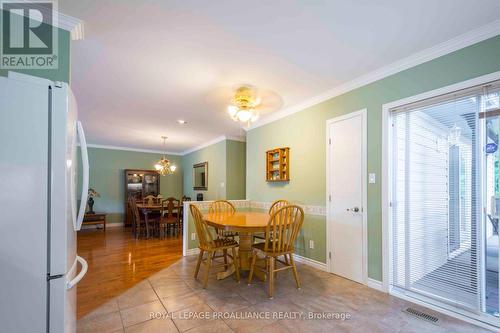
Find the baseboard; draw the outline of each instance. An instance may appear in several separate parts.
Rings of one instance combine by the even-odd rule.
[[[197,255],[199,252],[199,248],[193,248],[191,249],[187,249],[186,251],[186,255],[184,256]]]
[[[319,270],[326,271],[327,271],[327,268],[325,263],[321,263],[321,262],[308,258],[295,254],[294,257],[295,261],[308,265]],[[191,248],[193,249],[188,249],[185,256],[196,255],[199,253],[199,248]]]
[[[102,230],[102,224],[100,225],[82,225],[82,230],[93,229],[97,229]],[[117,223],[106,223],[106,228],[113,228],[120,227],[124,227],[124,223],[119,222]]]
[[[295,254],[294,255],[294,259],[298,262],[308,265],[319,270],[326,271],[327,271],[327,267],[326,263],[322,263],[318,261],[305,257]]]
[[[378,290],[382,292],[386,292],[386,291],[384,287],[382,282],[374,279],[369,278],[367,279],[367,283],[366,285],[371,288],[374,289]]]

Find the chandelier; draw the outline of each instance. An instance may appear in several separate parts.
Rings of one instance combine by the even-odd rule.
[[[176,169],[176,165],[171,165],[169,160],[167,159],[166,158],[166,153],[164,153],[163,157],[155,164],[155,168],[161,176],[163,176],[174,173]],[[164,151],[166,151],[165,147],[166,145],[166,141],[167,137],[166,136],[162,136],[163,141]]]
[[[228,112],[230,116],[234,121],[238,121],[246,123],[255,122],[259,118],[259,114],[255,108],[259,105],[261,101],[259,97],[257,97],[253,89],[246,86],[244,86],[237,89],[234,96],[231,101],[231,105],[228,106]]]

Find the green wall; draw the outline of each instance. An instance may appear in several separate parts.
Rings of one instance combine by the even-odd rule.
[[[197,193],[203,193],[204,197],[204,200],[213,200],[226,198],[226,189],[225,185],[226,179],[226,142],[225,140],[188,154],[187,154],[182,157],[182,162],[185,168],[183,177],[184,195],[191,197],[192,200],[196,200]],[[192,172],[194,164],[202,163],[203,162],[208,162],[208,182],[207,191],[197,191],[193,190],[193,179]],[[224,187],[221,187],[221,183],[224,183]]]
[[[62,29],[58,29],[58,47],[59,53],[58,57],[59,61],[58,69],[40,69],[18,70],[13,70],[13,71],[34,76],[48,79],[54,81],[61,81],[69,83],[70,79],[70,40],[71,42],[70,32]],[[7,76],[8,70],[2,69],[0,67],[0,76]],[[0,24],[2,23],[3,11],[0,11]],[[4,37],[0,36],[0,41]]]
[[[203,193],[205,200],[232,199],[244,199],[246,194],[245,181],[245,172],[246,166],[245,161],[246,151],[246,147],[245,143],[231,140],[224,140],[219,142],[182,156],[182,162],[185,170],[183,179],[184,195],[196,200],[197,193]],[[208,189],[204,191],[193,190],[192,168],[194,164],[208,162]]]
[[[381,165],[382,161],[382,105],[390,102],[463,81],[500,70],[500,35],[490,39],[422,64],[341,95],[274,122],[247,132],[247,199],[259,201],[272,201],[283,197],[297,203],[325,206],[326,182],[325,178],[326,138],[325,128],[327,119],[365,108],[368,110],[368,173],[377,173],[377,184],[368,184],[368,277],[378,280],[382,279]],[[269,184],[265,182],[265,150],[282,146],[290,146],[291,162],[290,173],[291,182],[283,184]],[[321,230],[319,239],[315,239],[316,247],[326,248],[326,218],[315,222]]]
[[[94,210],[100,212],[104,212],[108,213],[108,223],[122,223],[124,220],[124,202],[125,198],[124,185],[124,169],[139,169],[154,170],[154,164],[160,159],[161,154],[97,148],[89,148],[90,179],[89,186],[97,191],[102,196],[95,199]],[[174,174],[160,177],[160,191],[164,198],[172,196],[180,199],[182,196],[182,185],[183,172],[181,156],[166,155],[168,159],[178,167]],[[81,161],[78,169],[81,170]],[[79,184],[79,189],[81,188],[81,184]]]
[[[246,199],[246,143],[232,140],[226,140],[226,197],[229,199]]]

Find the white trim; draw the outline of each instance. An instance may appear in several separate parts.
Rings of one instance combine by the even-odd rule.
[[[295,261],[299,262],[317,269],[323,271],[327,272],[327,264],[305,257],[296,254],[293,255]]]
[[[392,219],[390,206],[392,177],[391,179],[390,148],[391,141],[390,139],[391,127],[389,126],[390,116],[390,110],[407,104],[435,97],[471,87],[488,83],[493,81],[500,80],[500,71],[499,71],[468,80],[402,99],[384,104],[382,107],[382,186],[382,229],[383,263],[383,280],[384,288],[388,290],[390,283],[390,264],[392,259],[391,246],[391,219]]]
[[[186,150],[181,153],[181,155],[186,155],[191,153],[202,149],[214,144],[216,144],[222,141],[226,140],[226,136],[224,135],[217,137],[205,143]]]
[[[195,255],[199,254],[200,250],[198,247],[196,248],[190,249],[185,252],[187,253],[183,253],[183,256],[188,256]]]
[[[365,286],[368,282],[368,259],[367,248],[368,244],[367,237],[368,232],[367,228],[367,157],[367,108],[361,110],[348,113],[344,115],[333,118],[326,121],[326,196],[325,200],[326,204],[326,232],[327,244],[326,253],[328,272],[333,272],[333,267],[332,263],[333,259],[328,256],[332,251],[331,226],[331,216],[329,195],[331,195],[330,181],[331,177],[330,173],[331,167],[330,145],[329,140],[331,139],[329,131],[331,124],[354,117],[361,115],[362,117],[362,141],[363,145],[362,150],[362,193],[363,233],[362,270],[363,270],[362,277]]]
[[[383,286],[384,290],[388,290],[390,294],[429,308],[476,325],[500,332],[500,328],[491,325],[480,320],[478,318],[488,319],[484,317],[477,317],[473,314],[467,315],[457,312],[462,310],[456,308],[447,308],[446,305],[438,306],[428,302],[423,301],[397,291],[390,287],[391,280],[392,246],[392,219],[390,203],[392,195],[392,168],[390,156],[391,148],[391,139],[392,127],[390,126],[391,112],[390,110],[399,107],[412,103],[480,85],[486,84],[493,81],[500,80],[500,71],[499,71],[458,83],[399,100],[384,104],[382,107],[382,199],[381,205],[382,215],[383,276]]]
[[[79,19],[60,12],[56,2],[56,6],[53,9],[53,14],[56,18],[53,23],[55,23],[53,26],[70,32],[72,40],[84,40],[84,22]],[[33,4],[33,0],[17,0],[17,2],[23,2],[32,4],[36,8],[37,6]],[[43,7],[39,7],[41,12],[43,12],[45,8]]]
[[[294,259],[295,261],[309,266],[319,270],[324,271],[326,272],[327,270],[326,264],[312,259],[295,254],[294,255]],[[188,249],[184,254],[183,252],[183,256],[188,256],[195,255],[199,254],[199,248]]]
[[[87,225],[83,224],[80,230],[87,230],[91,229],[98,230],[103,230],[102,225],[97,224],[95,225]],[[122,222],[108,223],[107,221],[106,225],[106,229],[111,228],[124,227],[124,223]],[[101,226],[100,227],[100,228],[97,227]]]
[[[366,285],[371,288],[386,293],[387,291],[388,290],[384,288],[383,283],[383,282],[371,278],[367,278],[367,282]]]
[[[205,143],[186,150],[181,152],[176,152],[159,150],[138,148],[119,146],[108,145],[98,144],[87,144],[88,147],[106,149],[116,150],[131,151],[139,152],[164,154],[168,155],[183,156],[220,142],[226,140],[242,142],[246,142],[246,138],[242,136],[227,136],[223,135],[225,136],[220,136]]]
[[[297,203],[295,203],[299,206],[304,209],[304,214],[307,215],[326,216],[326,207],[324,206],[304,205]],[[273,202],[262,202],[250,200],[250,207],[253,208],[269,210]]]
[[[188,149],[182,152],[180,155],[186,155],[191,153],[202,149],[214,144],[216,144],[222,141],[227,140],[243,142],[246,142],[246,138],[242,136],[229,136],[224,135],[217,137],[205,143]]]
[[[335,97],[395,74],[402,71],[413,67],[448,54],[493,37],[500,34],[500,19],[496,21],[465,33],[454,38],[419,52],[388,65],[373,71],[309,99],[301,103],[268,115],[255,122],[245,129],[246,131],[254,129],[278,120]]]
[[[488,323],[475,318],[470,317],[447,308],[438,306],[432,304],[416,298],[394,290],[390,290],[389,293],[391,295],[407,301],[430,309],[449,316],[466,322],[477,326],[491,330],[496,332],[500,332],[500,328]]]
[[[226,136],[226,140],[242,142],[246,142],[246,137],[244,136]]]
[[[182,156],[182,154],[177,152],[171,152],[159,150],[144,149],[127,147],[115,146],[96,144],[87,144],[87,147],[105,149],[116,150],[129,151],[140,152],[149,153],[162,154],[178,156]]]

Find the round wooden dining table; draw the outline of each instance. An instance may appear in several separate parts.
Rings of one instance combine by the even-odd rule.
[[[249,271],[252,254],[253,233],[265,232],[269,219],[269,214],[260,212],[249,211],[247,212],[237,212],[233,214],[225,213],[209,213],[204,215],[204,219],[207,223],[209,225],[217,229],[222,230],[237,232],[239,236],[239,248],[238,253],[240,264],[240,270],[245,271]],[[231,265],[230,269],[224,272],[218,273],[217,278],[222,279],[230,275],[234,272],[234,269]],[[265,280],[265,274],[258,270],[254,270],[255,274],[260,279]]]
[[[142,213],[144,215],[146,227],[146,233],[147,233],[146,237],[148,238],[150,237],[149,226],[149,214],[154,213],[161,213],[162,210],[166,208],[161,205],[163,204],[154,204],[150,205],[150,204],[137,203],[137,207]],[[181,205],[174,207],[175,208],[173,209],[178,211],[181,217],[182,217],[183,206]]]

